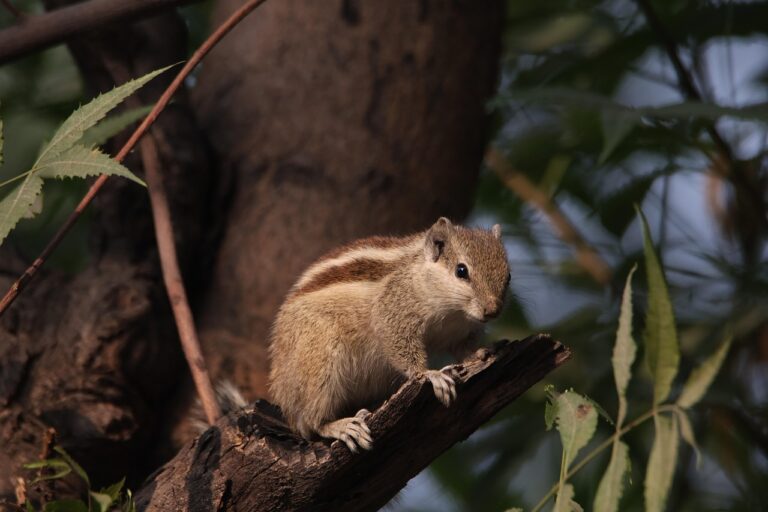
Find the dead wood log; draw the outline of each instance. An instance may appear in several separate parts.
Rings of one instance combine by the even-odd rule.
[[[138,508],[143,511],[186,510],[204,511],[211,510],[287,510],[340,511],[375,510],[387,503],[406,483],[449,447],[466,438],[503,408],[569,358],[569,349],[542,333],[516,342],[500,341],[483,357],[477,356],[459,366],[461,375],[457,383],[458,400],[448,409],[438,402],[425,378],[411,379],[368,418],[375,445],[371,452],[352,454],[343,443],[322,441],[306,442],[288,430],[275,407],[262,399],[244,410],[227,415],[200,436],[183,447],[176,457],[149,477],[137,494]]]

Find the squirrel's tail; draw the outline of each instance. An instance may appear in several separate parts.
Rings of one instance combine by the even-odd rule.
[[[227,380],[222,380],[216,384],[215,389],[216,399],[223,414],[225,415],[230,412],[245,408],[247,406],[247,402],[235,385]],[[199,398],[197,398],[190,412],[190,420],[193,427],[197,433],[201,433],[211,427],[206,418]]]

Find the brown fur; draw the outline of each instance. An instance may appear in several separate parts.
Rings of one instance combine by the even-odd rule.
[[[447,405],[455,393],[452,380],[447,374],[427,369],[427,351],[442,350],[461,352],[474,345],[485,321],[499,313],[508,283],[509,270],[505,251],[497,233],[453,225],[442,217],[428,231],[402,238],[375,237],[354,242],[323,257],[306,271],[278,312],[273,328],[270,347],[271,361],[270,389],[274,400],[281,408],[289,424],[307,439],[314,434],[343,440],[353,451],[358,445],[368,449],[372,443],[362,416],[350,417],[358,408],[373,405],[390,394],[402,378],[423,372],[432,383],[438,398]],[[469,280],[456,277],[456,265],[463,263],[469,268]]]
[[[334,258],[355,249],[366,247],[385,249],[403,245],[414,237],[407,237],[374,236],[356,240],[340,247],[334,249],[325,254],[318,259],[315,264],[325,260]]]
[[[359,281],[379,281],[393,271],[395,263],[391,263],[368,259],[359,259],[344,265],[329,268],[313,278],[310,282],[293,291],[290,300],[301,295],[322,289],[331,285],[344,282]]]

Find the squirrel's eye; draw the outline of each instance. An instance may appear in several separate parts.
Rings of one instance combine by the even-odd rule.
[[[459,263],[456,268],[456,272],[455,273],[456,277],[460,278],[461,279],[469,279],[469,273],[468,269],[466,265],[462,263]]]

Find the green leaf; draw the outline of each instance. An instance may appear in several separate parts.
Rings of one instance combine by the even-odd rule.
[[[0,121],[0,165],[4,164],[3,163],[3,145],[4,141],[3,134],[3,123],[1,118]]]
[[[564,484],[558,493],[555,505],[553,512],[583,512],[583,508],[574,500],[574,487],[570,484]]]
[[[11,191],[0,203],[0,244],[4,241],[8,234],[23,217],[36,212],[30,210],[41,191],[43,182],[41,178],[58,177],[81,177],[102,174],[112,174],[122,176],[144,185],[142,181],[120,164],[97,151],[91,151],[84,147],[75,145],[84,135],[85,130],[91,128],[127,97],[157,75],[168,69],[167,67],[128,82],[98,97],[76,110],[59,128],[49,143],[44,146],[37,160],[20,185]]]
[[[68,499],[63,500],[58,500],[46,503],[43,509],[43,512],[88,512],[88,506],[80,500]]]
[[[61,446],[55,446],[54,449],[66,462],[72,469],[88,486],[90,489],[90,482],[89,478],[87,474],[84,470]]]
[[[21,219],[28,216],[36,200],[42,189],[43,181],[40,177],[30,173],[25,178],[25,179],[0,201],[0,245],[3,242],[9,233]]]
[[[66,462],[61,459],[55,458],[57,459],[47,459],[23,464],[22,468],[32,470],[37,469],[57,469],[63,467],[69,467]]]
[[[636,344],[632,336],[633,313],[632,308],[632,290],[631,281],[638,265],[634,265],[628,274],[623,294],[618,327],[612,358],[612,362],[619,403],[616,425],[619,430],[626,416],[627,409],[626,390],[631,377],[631,367],[636,357]]]
[[[616,440],[613,445],[611,457],[609,464],[602,478],[598,487],[594,503],[594,512],[614,512],[618,510],[620,499],[623,493],[625,478],[629,472],[630,468],[629,450],[627,445],[620,440]]]
[[[127,110],[116,115],[111,116],[85,132],[79,143],[86,147],[102,146],[107,140],[116,135],[131,125],[144,118],[152,109],[154,105],[148,105]]]
[[[506,509],[506,511],[504,512],[523,512],[523,509],[520,507],[514,507],[512,508]]]
[[[650,454],[645,481],[645,494],[646,512],[663,512],[671,485],[673,480],[679,442],[677,420],[675,415],[668,417],[661,415],[655,415],[656,436]]]
[[[647,222],[642,212],[638,209],[642,226],[647,279],[648,283],[648,303],[644,336],[646,362],[654,381],[654,404],[658,404],[664,401],[668,396],[673,382],[678,370],[680,356],[674,315],[664,275],[652,242]]]
[[[53,480],[62,478],[70,473],[72,469],[64,460],[56,458],[58,459],[47,459],[30,463],[24,464],[23,468],[30,470],[39,469],[47,469],[53,471],[53,473],[46,475],[41,475],[34,480],[33,483],[49,480]]]
[[[107,487],[100,490],[100,493],[110,496],[113,501],[117,500],[125,482],[125,477],[117,482]]]
[[[596,208],[602,225],[616,236],[622,236],[630,223],[637,217],[633,205],[642,203],[649,190],[657,178],[665,174],[665,169],[659,169],[634,179],[625,186],[612,190],[596,204]]]
[[[25,503],[25,508],[26,512],[35,512],[35,510],[33,506],[29,500],[26,500]]]
[[[717,374],[727,354],[732,342],[732,336],[729,335],[721,344],[714,354],[710,355],[702,364],[691,373],[683,388],[680,396],[677,402],[680,406],[687,409],[699,402],[706,392]]]
[[[490,103],[492,107],[502,106],[512,101],[526,101],[549,105],[553,105],[620,114],[625,116],[625,123],[631,117],[638,121],[645,117],[652,117],[662,119],[680,119],[697,118],[715,121],[725,116],[741,119],[768,122],[768,103],[760,103],[737,107],[727,107],[709,103],[697,102],[690,101],[656,107],[632,107],[615,101],[609,97],[577,89],[562,87],[542,87],[534,89],[521,89],[513,90],[499,96]]]
[[[638,120],[634,115],[619,111],[604,111],[601,115],[601,122],[603,134],[603,147],[598,159],[598,165],[604,164],[613,152],[632,130]]]
[[[691,446],[695,453],[697,469],[701,464],[701,455],[690,420],[687,414],[684,410],[676,408],[675,410],[680,424],[680,433],[682,438]]]
[[[557,407],[553,401],[548,401],[545,405],[545,411],[544,415],[546,430],[550,430],[554,426],[557,413]]]
[[[561,394],[554,393],[550,396],[551,414],[559,432],[563,446],[564,456],[564,466],[567,468],[575,458],[580,450],[588,443],[594,434],[597,424],[597,412],[592,401],[572,391],[567,391]]]
[[[109,508],[114,501],[110,495],[98,492],[90,491],[89,494],[92,500],[92,502],[96,504],[96,512],[108,512]]]
[[[42,178],[73,178],[78,177],[83,178],[105,174],[121,176],[131,180],[141,185],[146,186],[144,182],[122,165],[97,149],[89,149],[80,145],[76,145],[65,152],[60,154],[54,159],[41,164],[35,168],[37,175]]]
[[[126,98],[158,75],[171,67],[169,66],[164,68],[151,72],[139,78],[130,81],[106,93],[99,95],[87,104],[82,106],[72,113],[56,132],[49,143],[44,146],[37,160],[36,165],[56,158],[60,154],[69,149],[83,137],[85,130],[94,126]]]
[[[122,512],[136,512],[136,508],[135,503],[133,499],[131,491],[128,489],[126,489],[126,496],[125,500],[122,505]]]

